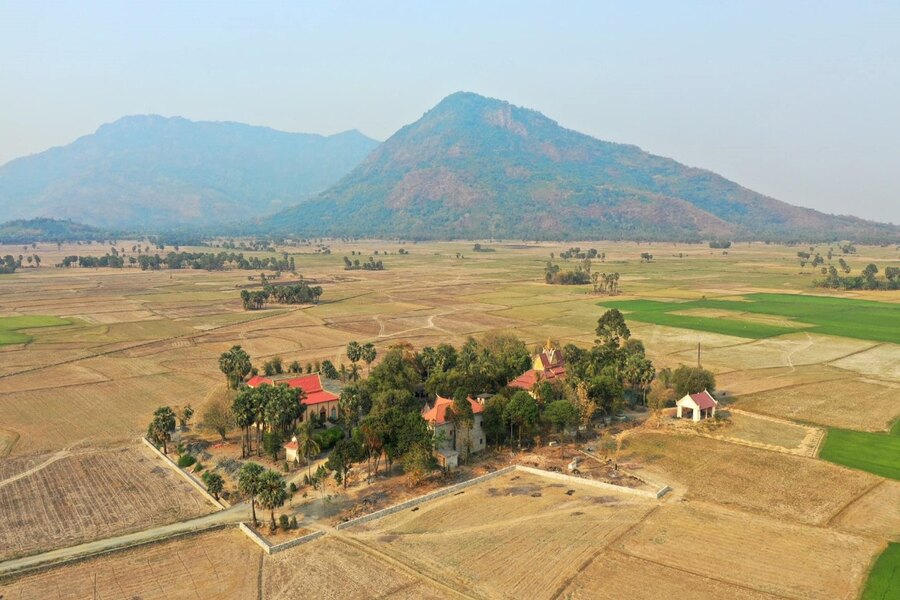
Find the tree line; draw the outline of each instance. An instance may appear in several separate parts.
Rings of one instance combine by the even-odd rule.
[[[298,283],[274,285],[266,282],[263,289],[254,291],[244,290],[240,291],[240,296],[244,310],[257,310],[263,308],[270,301],[281,304],[318,304],[324,289],[320,286],[310,286],[305,280]]]

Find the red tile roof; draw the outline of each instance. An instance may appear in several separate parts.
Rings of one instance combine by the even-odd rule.
[[[331,392],[325,391],[322,387],[320,378],[318,374],[310,374],[302,376],[290,378],[273,379],[269,377],[257,376],[252,377],[247,383],[248,386],[254,388],[264,384],[273,385],[287,385],[293,388],[302,389],[307,396],[300,402],[305,405],[313,405],[332,401],[336,401],[340,398]]]
[[[538,372],[532,369],[527,371],[509,383],[509,387],[521,389],[528,391],[532,389],[539,379],[543,381],[552,381],[565,376],[565,368],[561,366],[557,366],[548,369],[542,372]]]
[[[437,395],[434,405],[428,410],[421,415],[427,422],[439,425],[447,423],[447,409],[452,406],[454,400],[438,396]],[[480,414],[484,411],[484,406],[470,397],[467,398],[472,408],[473,414]]]
[[[711,408],[717,406],[717,401],[710,395],[708,391],[705,390],[702,392],[694,394],[690,394],[691,399],[695,402],[700,409],[706,409]]]
[[[283,447],[287,449],[295,450],[299,448],[299,443],[296,441],[293,441],[283,444]]]

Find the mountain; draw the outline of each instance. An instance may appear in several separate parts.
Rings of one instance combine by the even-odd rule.
[[[26,244],[38,242],[57,242],[113,239],[117,235],[71,221],[45,218],[37,218],[28,220],[14,220],[0,224],[0,244]]]
[[[231,122],[195,122],[179,117],[129,116],[108,124],[66,146],[11,161],[0,168],[0,212],[8,219],[43,217],[70,219],[101,227],[135,227],[154,229],[188,225],[213,225],[273,212],[297,203],[328,188],[355,167],[379,144],[355,130],[331,136],[289,133]]]
[[[299,235],[432,238],[618,239],[699,239],[717,237],[736,239],[834,238],[871,239],[900,238],[898,227],[796,207],[752,191],[711,172],[647,153],[635,146],[602,141],[562,127],[541,113],[468,92],[450,95],[414,123],[399,130],[337,184],[316,197],[263,220],[262,225],[274,232]]]

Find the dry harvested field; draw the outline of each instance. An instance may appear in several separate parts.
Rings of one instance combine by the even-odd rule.
[[[39,552],[188,519],[212,512],[212,505],[143,445],[121,448],[62,451],[52,454],[5,460],[0,464],[0,510],[5,525],[0,529],[0,560]]]
[[[549,598],[578,572],[579,567],[648,514],[656,505],[655,501],[574,483],[570,484],[516,471],[459,492],[347,531],[365,544],[457,589],[470,589],[482,596],[496,598]]]
[[[863,535],[900,542],[900,481],[884,480],[868,492],[846,506],[844,510],[831,519],[830,525],[842,530]]]
[[[327,536],[314,541],[265,558],[263,575],[264,587],[263,597],[267,600],[320,599],[357,599],[380,598],[401,600],[436,599],[447,598],[447,591],[428,582],[427,578],[410,574],[408,569],[399,568],[395,562],[364,546],[347,540]]]
[[[646,471],[651,478],[668,483],[677,490],[684,490],[686,499],[703,501],[794,522],[815,525],[824,524],[848,503],[882,480],[873,475],[840,467],[823,461],[729,443],[703,437],[673,434],[637,432],[625,438],[618,462],[624,462],[639,476]]]
[[[213,598],[244,600],[256,598],[262,551],[234,527],[226,529],[139,547],[61,566],[0,583],[0,597],[11,600],[82,600],[86,599],[161,600],[205,600]]]
[[[756,393],[739,397],[736,406],[746,410],[784,418],[811,422],[827,426],[867,431],[885,431],[890,429],[892,422],[900,416],[900,383],[853,377],[849,377],[841,380],[811,383]]]
[[[820,428],[805,426],[768,416],[755,414],[733,409],[729,411],[729,423],[709,434],[716,439],[767,449],[812,457],[816,452],[825,432]]]
[[[803,526],[729,510],[704,502],[665,505],[641,522],[637,528],[613,547],[625,554],[693,574],[700,580],[707,578],[787,598],[852,599],[858,596],[871,563],[882,548],[881,542],[817,527]]]

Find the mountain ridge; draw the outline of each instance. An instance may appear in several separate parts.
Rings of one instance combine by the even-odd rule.
[[[225,224],[242,215],[268,213],[299,202],[327,188],[361,161],[379,143],[354,130],[331,135],[288,133],[269,128],[230,122],[194,121],[180,117],[164,117],[157,115],[130,115],[100,126],[94,133],[82,136],[70,143],[0,165],[0,207],[10,219],[42,217],[66,218],[101,227],[132,228],[136,226],[164,228],[193,224],[199,226]]]
[[[648,153],[636,146],[603,141],[564,127],[537,111],[469,92],[457,92],[443,99],[417,121],[401,128],[335,185],[315,197],[262,221],[262,227],[281,233],[375,237],[449,238],[524,237],[536,239],[699,239],[713,237],[756,239],[818,236],[830,237],[900,237],[900,228],[851,217],[830,215],[791,205],[749,190],[712,172]]]

